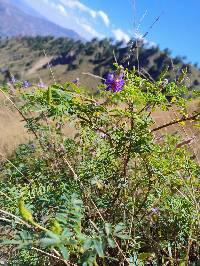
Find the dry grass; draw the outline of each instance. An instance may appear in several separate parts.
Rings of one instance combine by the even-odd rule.
[[[21,117],[16,110],[12,108],[11,104],[3,100],[2,94],[0,97],[0,153],[1,157],[10,155],[16,148],[19,144],[27,142],[32,138],[32,135],[27,133],[27,131],[24,127],[24,123]],[[198,159],[200,163],[200,129],[194,128],[192,122],[187,122],[184,127],[178,124],[170,126],[156,132],[156,138],[160,138],[167,133],[174,133],[176,132],[182,136],[183,140],[187,140],[189,138],[194,138],[189,145],[190,149]],[[155,127],[162,125],[169,122],[173,120],[176,116],[175,112],[171,111],[166,112],[160,111],[155,111],[152,116],[155,120]],[[74,125],[70,124],[71,125],[66,126],[64,130],[65,135],[69,137],[73,136],[75,133]],[[195,102],[189,106],[189,111],[197,110],[198,108],[199,102]]]
[[[156,132],[156,137],[158,138],[162,138],[165,134],[170,133],[176,133],[182,136],[183,141],[191,139],[191,142],[189,142],[188,146],[191,152],[193,153],[197,160],[200,165],[200,129],[199,129],[195,127],[195,123],[191,121],[187,121],[184,126],[180,124],[178,124],[172,125]],[[158,127],[162,125],[170,122],[180,117],[175,110],[171,110],[167,112],[161,111],[157,111],[152,115],[155,121],[155,127]],[[199,101],[195,101],[188,106],[189,114],[193,111],[198,110],[200,109]]]
[[[24,123],[21,121],[22,119],[15,110],[12,109],[8,103],[4,102],[1,97],[0,102],[0,153],[1,157],[7,155],[11,154],[20,143],[27,142],[31,137],[27,132],[25,128],[24,127]]]
[[[0,160],[12,154],[13,152],[20,144],[25,143],[33,139],[33,135],[30,133],[28,133],[26,127],[25,129],[25,124],[22,118],[18,113],[11,105],[11,103],[5,100],[4,99],[2,95],[0,93]],[[69,137],[71,137],[75,135],[75,128],[73,123],[70,123],[69,125],[64,128],[64,134]]]

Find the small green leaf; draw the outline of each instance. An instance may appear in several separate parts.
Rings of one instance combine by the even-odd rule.
[[[64,245],[60,245],[59,248],[60,251],[64,259],[67,260],[69,259],[69,254],[68,250]]]
[[[143,261],[152,256],[154,256],[154,253],[140,253],[138,257],[138,259]]]
[[[62,231],[62,227],[61,226],[57,220],[54,220],[51,230],[53,233],[60,235]]]
[[[69,238],[74,235],[73,234],[73,233],[68,230],[70,229],[64,229],[62,233],[62,237]]]
[[[95,250],[96,250],[99,256],[100,257],[104,257],[104,253],[102,245],[102,242],[98,240],[93,240]]]
[[[59,239],[49,238],[44,238],[40,239],[40,241],[41,245],[46,246],[54,246],[59,244],[60,242],[60,240]]]
[[[90,239],[89,239],[85,241],[84,245],[84,249],[87,250],[93,247],[93,241]]]
[[[116,246],[116,245],[113,239],[109,238],[108,239],[108,243],[111,248],[115,248]]]
[[[76,235],[80,242],[81,241],[85,241],[86,239],[86,235],[85,235],[81,233],[77,233],[77,235]]]
[[[120,224],[117,224],[114,230],[114,234],[116,234],[124,230],[125,229],[125,225],[122,223],[118,223]]]
[[[59,236],[56,234],[50,231],[48,231],[47,234],[50,238],[58,240],[60,240]]]
[[[126,235],[128,234],[118,233],[120,234],[115,234],[115,236],[121,239],[126,240],[130,239],[130,236]]]
[[[179,266],[186,266],[187,265],[185,260],[181,260],[179,264]]]
[[[112,225],[109,223],[105,223],[105,230],[108,237],[110,235],[112,231]]]

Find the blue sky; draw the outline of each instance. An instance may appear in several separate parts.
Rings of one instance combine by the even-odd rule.
[[[196,62],[200,62],[199,50],[200,46],[200,0],[112,0],[27,0],[23,0],[40,12],[44,16],[56,23],[60,25],[74,30],[86,39],[90,39],[96,36],[100,38],[107,37],[112,37],[119,40],[123,39],[127,41],[134,36],[142,36],[147,30],[154,20],[160,15],[160,19],[150,31],[146,39],[151,44],[158,44],[162,49],[169,48],[174,56],[177,55],[187,56],[187,61]]]

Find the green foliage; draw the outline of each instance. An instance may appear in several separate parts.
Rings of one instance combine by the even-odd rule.
[[[53,85],[45,89],[37,89],[19,92],[23,100],[20,109],[27,118],[26,128],[37,137],[33,143],[21,145],[11,159],[2,165],[0,193],[4,196],[0,204],[0,209],[7,211],[3,217],[7,218],[0,223],[11,233],[2,235],[0,243],[4,249],[8,245],[17,248],[10,262],[17,261],[17,265],[40,265],[60,265],[64,263],[70,265],[130,265],[186,265],[198,262],[199,189],[199,166],[190,158],[190,154],[185,147],[178,145],[182,139],[177,135],[166,135],[160,142],[156,138],[157,129],[151,114],[156,109],[170,110],[175,104],[183,120],[194,114],[187,114],[187,99],[188,89],[182,84],[186,74],[184,70],[177,82],[166,82],[164,72],[156,82],[152,82],[137,75],[135,71],[125,70],[126,84],[121,92],[113,93],[107,91],[102,87],[99,94],[95,97],[87,95],[82,89],[71,83]],[[69,138],[65,133],[65,127],[71,125],[75,134]],[[197,114],[194,119],[200,121]]]

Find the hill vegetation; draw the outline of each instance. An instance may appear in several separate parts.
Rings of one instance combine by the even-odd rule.
[[[95,74],[101,77],[105,77],[107,72],[113,68],[114,52],[118,62],[122,63],[130,69],[134,67],[138,68],[138,61],[136,55],[136,50],[130,51],[131,43],[126,47],[120,42],[114,44],[112,41],[107,39],[99,41],[95,39],[89,42],[84,43],[66,38],[42,37],[21,37],[9,39],[2,39],[0,42],[0,83],[8,82],[11,74],[15,76],[17,80],[28,80],[33,84],[37,85],[40,79],[46,84],[50,84],[55,81],[63,83],[74,80],[78,77],[80,78],[80,85],[88,89],[93,93],[97,91],[97,86],[102,83],[101,79],[88,75],[82,73],[90,73]],[[186,83],[190,90],[195,89],[199,90],[199,69],[192,65],[185,64],[182,57],[171,58],[169,50],[160,51],[159,47],[150,47],[140,44],[139,53],[139,59],[140,75],[144,75],[148,79],[153,79],[157,80],[163,69],[168,66],[169,70],[165,78],[174,79],[181,73],[181,69],[187,67],[189,72],[186,79]],[[21,119],[13,109],[9,110],[8,106],[1,105],[1,111],[0,115],[1,123],[1,139],[0,152],[4,155],[10,154],[16,148],[19,143],[26,142],[29,138],[24,129]],[[161,124],[169,121],[174,118],[174,113],[163,113],[158,111],[153,114],[155,116],[157,124]],[[186,130],[189,137],[199,139],[199,132],[190,129],[189,123]],[[192,144],[198,157],[200,159],[200,145]],[[170,132],[182,132],[178,126],[169,127]],[[196,103],[191,105],[194,110],[198,103]],[[53,78],[49,66],[50,64],[53,74]],[[129,58],[124,62],[124,58]],[[1,98],[1,103],[3,103],[3,98]],[[70,130],[66,129],[67,133]]]
[[[187,148],[191,141],[176,133],[158,134],[171,126],[180,125],[183,129],[186,122],[191,127],[200,128],[200,113],[198,105],[199,93],[195,94],[198,99],[191,99],[194,103],[195,109],[188,108],[188,98],[191,93],[184,83],[186,76],[184,70],[175,81],[166,81],[166,77],[162,76],[155,82],[138,75],[137,69],[129,71],[115,64],[116,69],[106,79],[106,85],[101,86],[98,94],[91,95],[90,90],[78,86],[72,82],[58,83],[44,88],[24,89],[20,83],[16,83],[14,93],[8,86],[0,87],[1,93],[19,114],[23,120],[28,131],[32,136],[30,142],[20,146],[11,157],[1,163],[0,184],[0,192],[2,196],[0,203],[0,244],[3,260],[7,265],[34,266],[50,265],[115,266],[121,265],[134,266],[158,265],[193,266],[199,265],[200,260],[199,253],[199,167],[196,156]],[[156,109],[175,113],[175,118],[168,123],[156,124],[156,119],[152,114]],[[74,134],[66,135],[64,131],[66,125],[74,127]]]
[[[200,72],[197,66],[185,63],[185,58],[179,56],[172,58],[168,49],[162,51],[157,47],[148,47],[141,43],[138,45],[137,54],[136,49],[132,49],[133,43],[131,42],[125,47],[122,42],[113,43],[111,40],[106,39],[98,41],[96,38],[89,42],[74,41],[67,38],[41,37],[21,37],[4,40],[2,39],[0,43],[0,64],[1,72],[0,79],[2,82],[6,80],[8,71],[19,79],[28,80],[37,84],[40,78],[47,84],[53,81],[50,73],[49,66],[51,66],[56,82],[64,82],[72,80],[79,77],[80,81],[83,86],[90,86],[94,88],[100,83],[100,80],[83,74],[83,72],[88,72],[103,77],[113,66],[114,54],[118,63],[122,64],[130,69],[134,67],[139,70],[140,74],[156,81],[164,69],[168,68],[168,70],[166,78],[170,80],[177,78],[183,68],[187,68],[187,77],[188,75],[187,86],[191,89],[199,89],[200,76]]]

